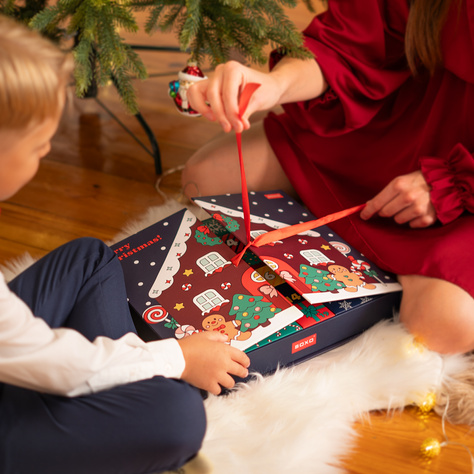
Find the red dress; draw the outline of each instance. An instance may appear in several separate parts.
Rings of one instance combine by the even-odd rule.
[[[330,87],[320,98],[309,101],[285,105],[285,113],[279,115],[271,114],[264,120],[267,138],[301,199],[317,217],[363,203],[373,197],[395,177],[421,169],[432,189],[431,198],[437,212],[439,222],[426,229],[412,229],[406,225],[398,225],[391,219],[375,217],[365,222],[356,215],[330,224],[336,232],[381,267],[397,274],[418,274],[447,280],[463,288],[474,296],[474,137],[474,0],[464,0],[458,13],[458,2],[454,2],[443,30],[441,41],[444,61],[433,76],[422,74],[415,78],[409,72],[404,54],[404,36],[409,9],[407,0],[373,0],[356,1],[330,0],[328,11],[316,17],[305,31],[306,44],[314,54]],[[273,54],[271,65],[280,59]]]

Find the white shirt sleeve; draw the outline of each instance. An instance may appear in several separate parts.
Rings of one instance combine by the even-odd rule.
[[[183,354],[176,339],[169,339],[145,343],[135,334],[129,333],[117,340],[99,336],[92,342],[73,329],[63,328],[51,329],[43,319],[34,316],[28,306],[9,289],[0,272],[0,381],[6,383],[34,390],[68,396],[77,396],[99,391],[123,384],[151,378],[160,375],[170,378],[180,378],[185,366]]]

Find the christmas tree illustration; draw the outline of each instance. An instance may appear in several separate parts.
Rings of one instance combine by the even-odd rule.
[[[233,296],[232,309],[228,315],[235,316],[235,320],[242,322],[239,329],[243,332],[250,331],[261,325],[265,326],[269,324],[269,319],[281,310],[270,303],[262,301],[264,297],[249,295],[237,294]]]
[[[300,270],[299,277],[304,279],[306,284],[311,285],[312,292],[325,292],[329,291],[331,292],[339,290],[344,288],[346,286],[341,282],[337,281],[330,277],[330,272],[319,268],[312,267],[305,265],[301,265]]]

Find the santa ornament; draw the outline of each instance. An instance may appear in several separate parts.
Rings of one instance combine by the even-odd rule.
[[[196,62],[190,61],[184,69],[178,73],[178,80],[171,81],[169,84],[169,94],[174,101],[178,111],[187,116],[196,117],[201,115],[190,107],[187,97],[187,91],[190,86],[196,82],[207,79],[199,67]]]

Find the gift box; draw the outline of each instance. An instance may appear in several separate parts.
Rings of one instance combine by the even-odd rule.
[[[209,213],[209,218],[200,221],[189,211],[184,209],[112,246],[122,264],[129,301],[139,333],[146,340],[171,337],[180,338],[204,331],[218,331],[228,336],[228,343],[247,352],[251,361],[251,370],[264,374],[272,372],[278,367],[295,364],[335,347],[358,335],[382,319],[391,318],[399,304],[401,288],[392,275],[383,271],[350,246],[329,228],[325,226],[256,248],[251,247],[236,266],[234,256],[244,248],[248,234],[240,194],[197,198],[194,202]],[[251,237],[314,218],[307,209],[280,191],[249,193],[250,207]]]

